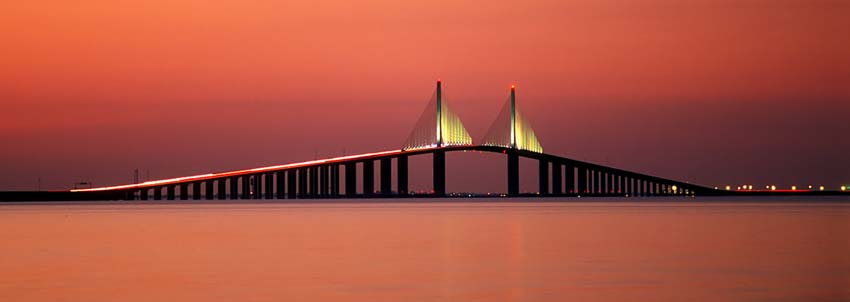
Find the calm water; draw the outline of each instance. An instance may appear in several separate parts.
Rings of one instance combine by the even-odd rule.
[[[0,301],[846,301],[850,300],[850,203],[822,202],[694,202],[693,198],[672,202],[636,203],[617,199],[610,202],[537,202],[533,199],[519,199],[514,202],[459,202],[398,200],[394,202],[360,203],[82,204],[0,205]]]

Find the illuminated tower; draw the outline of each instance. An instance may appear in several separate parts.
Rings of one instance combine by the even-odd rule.
[[[510,147],[514,149],[518,148],[517,147],[516,142],[516,114],[515,85],[512,83],[510,93],[510,111],[511,109],[510,116]]]
[[[437,135],[436,139],[437,147],[443,147],[442,126],[442,97],[441,80],[437,80],[436,97],[436,113]]]

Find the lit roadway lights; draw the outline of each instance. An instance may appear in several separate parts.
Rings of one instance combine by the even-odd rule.
[[[250,169],[219,173],[210,173],[198,175],[151,181],[135,184],[112,186],[84,189],[72,189],[71,192],[90,192],[114,190],[142,188],[168,184],[174,184],[189,181],[197,181],[224,177],[250,174],[260,172],[264,172],[308,166],[325,163],[332,163],[355,159],[389,155],[394,154],[400,154],[406,152],[403,150],[393,150],[391,151],[386,151],[346,156],[288,164],[272,166]]]
[[[746,192],[744,191],[761,192],[768,191],[791,192],[806,192],[827,191],[827,187],[824,185],[820,185],[816,186],[810,185],[802,187],[798,187],[797,185],[791,185],[788,189],[784,189],[777,185],[773,184],[764,185],[764,189],[759,189],[758,186],[754,189],[753,185],[745,184],[739,186],[733,187],[729,185],[719,188],[715,186],[715,189],[730,191],[739,191]],[[840,192],[850,192],[850,185],[843,185],[838,188]]]

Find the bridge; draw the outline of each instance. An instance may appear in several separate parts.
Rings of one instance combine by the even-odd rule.
[[[408,190],[409,156],[431,155],[433,159],[433,184],[431,193],[423,196],[440,197],[446,196],[446,152],[475,151],[504,154],[507,165],[507,196],[519,196],[519,157],[536,160],[539,164],[539,189],[535,196],[648,196],[675,195],[713,195],[721,192],[706,187],[545,153],[529,122],[517,107],[516,87],[512,84],[510,94],[489,130],[480,143],[475,144],[458,116],[452,111],[443,95],[442,82],[437,81],[434,93],[407,140],[401,149],[242,170],[181,177],[132,184],[62,191],[68,200],[163,200],[264,199],[406,197],[414,195]],[[377,161],[379,172],[379,184],[375,184],[375,165]],[[392,186],[393,165],[395,166],[396,188]]]

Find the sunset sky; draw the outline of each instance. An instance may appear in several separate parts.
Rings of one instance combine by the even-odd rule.
[[[722,0],[432,1],[35,1],[0,2],[0,190],[34,190],[40,176],[43,188],[67,189],[77,181],[91,181],[98,185],[129,183],[135,168],[156,179],[400,148],[430,97],[437,78],[443,79],[446,97],[475,140],[481,140],[504,101],[511,83],[516,83],[520,107],[533,124],[545,152],[674,179],[714,186],[729,184],[825,185],[834,189],[850,181],[850,1],[775,0],[771,1]],[[448,191],[504,190],[505,160],[497,155],[449,154]],[[536,163],[522,161],[524,174],[535,175]],[[524,191],[536,186],[523,180]],[[428,185],[422,180],[414,189]]]

